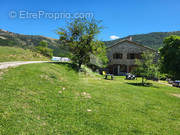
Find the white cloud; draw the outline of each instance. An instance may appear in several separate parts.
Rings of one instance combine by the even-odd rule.
[[[121,38],[115,35],[111,35],[110,38],[112,40],[114,40],[119,38]]]

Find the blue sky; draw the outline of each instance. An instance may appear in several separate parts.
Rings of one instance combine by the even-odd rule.
[[[99,34],[98,39],[101,40],[109,40],[117,38],[135,34],[139,34],[153,32],[157,32],[176,31],[180,30],[180,0],[88,0],[90,1],[84,0],[1,0],[0,17],[0,29],[4,29],[10,31],[23,34],[34,35],[41,35],[50,37],[54,38],[58,38],[54,31],[59,27],[64,27],[67,19],[51,19],[43,17],[39,19],[34,19],[30,18],[26,19],[25,18],[21,19],[16,16],[15,18],[10,18],[11,10],[19,15],[19,12],[22,11],[38,13],[38,11],[43,11],[49,13],[63,12],[75,14],[76,13],[93,13],[94,17],[98,20],[103,20],[102,24],[104,27],[103,31]]]

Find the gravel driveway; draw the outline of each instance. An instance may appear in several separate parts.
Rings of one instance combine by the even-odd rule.
[[[0,62],[0,69],[4,69],[10,67],[15,67],[21,65],[27,64],[38,63],[45,63],[49,61],[16,61],[14,62]]]

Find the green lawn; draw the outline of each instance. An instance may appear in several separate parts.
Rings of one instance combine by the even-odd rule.
[[[32,50],[27,49],[25,50],[21,48],[15,47],[0,46],[0,62],[15,61],[33,61],[38,60],[36,61],[41,60],[49,60],[49,59],[43,56],[42,55],[35,52],[30,51]]]
[[[66,64],[42,63],[44,64],[37,64],[25,65],[0,72],[0,134],[3,135],[60,135],[127,135],[139,134],[146,135],[176,135],[180,134],[180,98],[170,95],[175,93],[180,95],[180,89],[156,83],[153,83],[153,86],[147,86],[147,87],[135,85],[141,81],[140,79],[131,81],[124,80],[124,77],[115,77],[115,80],[104,80],[102,76],[94,74],[88,75],[79,74],[73,70]]]

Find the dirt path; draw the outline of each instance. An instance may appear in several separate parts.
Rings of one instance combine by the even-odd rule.
[[[16,61],[14,62],[0,62],[0,69],[5,69],[9,67],[15,67],[21,65],[27,64],[38,63],[45,63],[49,61]]]

